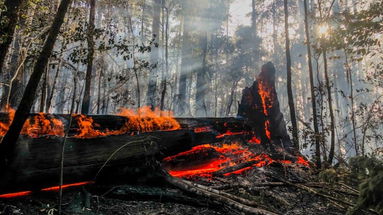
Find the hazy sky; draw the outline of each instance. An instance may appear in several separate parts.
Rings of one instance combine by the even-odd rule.
[[[229,30],[230,35],[233,35],[236,29],[239,25],[250,25],[251,18],[248,16],[251,11],[251,0],[234,0],[230,7],[230,16],[231,14]]]

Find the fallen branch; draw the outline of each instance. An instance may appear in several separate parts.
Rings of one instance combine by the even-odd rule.
[[[209,198],[217,204],[225,206],[229,206],[236,209],[246,213],[252,214],[263,215],[277,215],[276,213],[259,208],[249,206],[240,202],[246,202],[250,204],[254,204],[252,201],[244,199],[240,197],[235,197],[233,195],[220,191],[197,184],[181,179],[172,177],[166,173],[165,177],[164,175],[166,181],[171,184],[186,192],[192,193],[201,196]]]

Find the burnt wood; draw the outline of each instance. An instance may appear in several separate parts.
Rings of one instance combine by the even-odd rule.
[[[217,136],[228,131],[250,131],[251,127],[242,119],[228,118],[179,118],[178,120],[182,126],[182,130],[170,131],[159,131],[137,134],[132,136],[131,134],[117,135],[85,139],[72,137],[66,139],[64,166],[64,184],[82,181],[107,180],[118,179],[122,177],[134,180],[140,177],[139,171],[150,172],[151,162],[161,161],[164,157],[169,156],[188,150],[193,146],[221,141]],[[59,180],[61,151],[64,137],[46,136],[38,138],[31,138],[24,135],[20,135],[16,145],[13,161],[8,167],[0,172],[0,194],[10,192],[29,190],[36,190],[57,185]],[[99,115],[92,117],[100,129],[116,129],[122,126],[127,119],[123,117]],[[60,118],[66,125],[69,118],[69,115],[50,115],[49,117]],[[76,134],[76,123],[72,122],[71,134]],[[8,118],[3,114],[0,118],[5,122]],[[107,160],[108,162],[98,175],[98,173]]]

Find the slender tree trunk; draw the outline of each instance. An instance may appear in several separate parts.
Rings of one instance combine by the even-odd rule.
[[[324,69],[326,86],[328,97],[328,101],[330,118],[330,122],[331,138],[330,150],[329,152],[328,163],[330,166],[332,162],[334,157],[335,147],[335,120],[333,110],[333,104],[332,106],[333,101],[332,100],[331,87],[328,74],[327,54],[326,50],[324,48],[323,53]]]
[[[59,60],[59,63],[58,63],[55,75],[53,82],[51,91],[50,92],[48,99],[47,97],[46,108],[46,112],[49,112],[52,102],[53,97],[56,87],[57,82],[61,67],[61,60]]]
[[[47,92],[48,78],[49,64],[48,64],[45,70],[44,77],[41,89],[41,96],[40,101],[39,112],[44,112],[45,105]]]
[[[252,53],[253,51],[252,58],[252,66],[253,72],[259,71],[258,70],[258,69],[260,62],[260,51],[259,47],[260,43],[260,38],[257,37],[257,17],[256,4],[256,0],[252,0],[252,7],[251,20],[252,36],[251,34],[253,42]]]
[[[97,0],[89,0],[90,8],[89,18],[88,25],[87,39],[88,47],[87,66],[84,95],[83,97],[81,113],[84,114],[88,114],[90,109],[90,104],[92,73],[93,68],[94,48],[94,38],[93,38],[95,26],[95,6],[96,8],[95,1]]]
[[[190,65],[191,45],[190,47],[191,40],[189,32],[190,28],[190,17],[186,15],[186,8],[184,8],[183,27],[182,43],[181,58],[181,65],[179,81],[178,97],[177,101],[178,103],[177,107],[177,111],[178,115],[185,115],[187,112],[186,96],[187,84],[187,80],[190,70]]]
[[[207,92],[206,70],[207,66],[206,67],[207,61],[207,46],[208,44],[207,31],[204,31],[201,36],[200,41],[202,53],[201,59],[202,61],[202,67],[197,70],[196,97],[196,116],[198,117],[207,116],[207,114],[205,96]]]
[[[351,107],[351,118],[353,135],[353,139],[355,152],[357,156],[360,154],[358,144],[356,138],[356,125],[355,116],[354,101],[353,82],[351,67],[349,66],[348,57],[347,53],[345,51],[346,67],[347,67],[346,70],[349,82]],[[365,140],[361,141],[364,142],[364,141]]]
[[[165,77],[163,81],[163,89],[161,95],[161,105],[160,109],[162,110],[164,109],[165,97],[167,89],[167,81],[169,74],[169,52],[168,48],[169,44],[169,9],[167,8],[165,8],[166,13],[165,28],[165,68],[164,75]]]
[[[6,23],[4,23],[0,24],[0,75],[4,74],[3,73],[2,69],[3,69],[5,62],[6,56],[10,45],[11,45],[13,38],[19,15],[18,13],[21,5],[24,1],[25,0],[5,0],[4,5],[6,9],[6,11],[2,12],[1,15],[1,21]]]
[[[97,114],[100,114],[101,104],[101,86],[103,74],[102,70],[101,68],[99,74],[98,87],[98,91],[97,106]]]
[[[150,71],[148,85],[147,98],[146,102],[148,106],[149,106],[153,109],[156,105],[157,80],[158,73],[159,67],[158,63],[159,61],[159,57],[160,51],[158,47],[159,45],[159,40],[160,34],[159,36],[160,24],[161,2],[161,0],[153,0],[154,4],[153,9],[153,13],[152,32],[154,39],[154,44],[151,51],[150,58],[151,66],[153,67]]]
[[[305,24],[306,44],[307,48],[308,60],[309,74],[310,82],[311,102],[312,106],[313,122],[314,131],[315,145],[315,157],[317,168],[321,168],[321,154],[320,149],[319,132],[317,114],[316,99],[314,87],[314,79],[312,62],[311,55],[312,57],[311,50],[311,46],[309,29],[308,24],[308,9],[307,0],[304,0],[304,9],[305,15],[304,20]]]
[[[76,98],[77,84],[77,79],[78,81],[76,74],[73,78],[74,84],[72,95],[71,107],[70,108],[70,113],[74,113],[75,105]]]
[[[299,144],[298,131],[294,101],[292,89],[291,59],[290,50],[290,41],[289,36],[288,19],[289,15],[288,14],[288,4],[287,0],[284,0],[285,25],[285,29],[286,49],[286,56],[287,76],[287,87],[288,101],[290,112],[290,116],[292,124],[293,141],[294,143],[295,148],[299,150]]]
[[[1,167],[6,167],[7,161],[11,161],[16,143],[16,142],[24,124],[29,115],[32,106],[35,99],[36,92],[41,78],[48,63],[49,58],[52,52],[56,40],[65,17],[65,15],[72,0],[62,0],[49,32],[48,36],[45,42],[41,52],[36,62],[22,98],[8,131],[4,137],[0,146],[0,157]]]

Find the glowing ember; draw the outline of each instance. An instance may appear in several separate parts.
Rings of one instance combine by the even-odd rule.
[[[265,123],[265,133],[268,139],[270,140],[271,139],[270,124],[269,120],[266,120]]]
[[[261,140],[254,136],[247,142],[251,143],[256,144],[261,144]]]
[[[4,194],[0,195],[0,198],[12,198],[24,196],[32,194],[32,191],[23,191],[21,192],[12,193]]]
[[[10,193],[6,194],[2,194],[1,193],[0,198],[12,198],[25,196],[30,195],[34,192],[30,191],[23,191],[22,192]],[[61,188],[64,189],[72,187],[88,185],[88,184],[92,184],[95,182],[91,181],[87,181],[85,182],[81,182],[69,184],[62,185]],[[55,187],[50,187],[39,190],[41,191],[58,191],[60,188],[60,186],[53,186]]]
[[[180,153],[176,155],[167,157],[163,159],[164,165],[169,174],[175,177],[189,178],[194,177],[202,177],[212,179],[213,173],[229,167],[235,167],[240,165],[246,163],[244,167],[239,169],[234,169],[233,171],[223,174],[224,176],[228,176],[236,174],[241,174],[248,170],[258,167],[258,168],[263,167],[275,162],[285,165],[290,165],[294,163],[289,160],[275,160],[266,154],[256,154],[236,143],[229,144],[225,144],[218,146],[208,144],[196,146],[189,150]],[[295,163],[300,165],[307,166],[310,164],[302,157],[300,155]],[[195,163],[195,160],[203,160],[200,162]],[[173,164],[178,162],[178,166]],[[211,153],[212,150],[217,153]]]
[[[304,166],[310,166],[309,162],[302,157],[303,156],[298,156],[297,159],[296,163],[299,164],[300,164]]]
[[[201,156],[206,156],[202,153],[207,151],[205,149],[213,149],[217,152],[218,156],[213,159],[211,159],[202,164],[190,166],[188,168],[187,163],[184,164],[187,166],[181,169],[167,168],[169,174],[175,177],[191,177],[195,176],[206,177],[208,178],[212,176],[212,173],[223,169],[229,167],[236,166],[242,163],[249,162],[254,162],[251,167],[261,167],[269,164],[273,162],[271,158],[265,154],[257,155],[245,148],[236,143],[230,144],[224,144],[221,146],[216,146],[209,144],[202,145],[194,147],[188,151],[182,152],[176,155],[168,157],[163,160],[166,162],[170,162],[182,156],[201,153]],[[225,175],[235,174],[239,174],[251,168],[250,167],[237,170],[232,171],[234,172],[226,173]],[[179,160],[185,160],[184,158]]]
[[[194,132],[196,133],[200,133],[209,132],[211,131],[211,128],[207,126],[205,127],[200,127],[194,128]]]
[[[63,189],[71,187],[81,186],[95,183],[92,181],[86,181],[88,182],[83,182],[68,184],[62,185],[61,188]],[[55,186],[53,187],[52,187],[41,189],[41,191],[58,191],[60,188],[60,186]]]
[[[240,132],[234,132],[228,131],[224,133],[216,136],[216,138],[223,138],[227,136],[240,135],[246,134],[247,133],[242,131]]]

